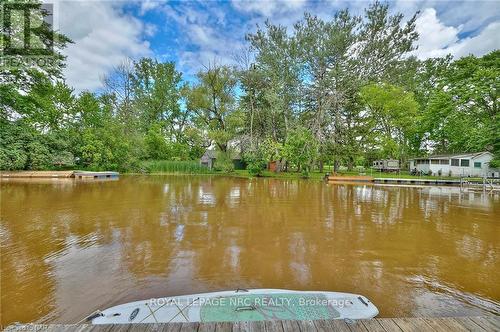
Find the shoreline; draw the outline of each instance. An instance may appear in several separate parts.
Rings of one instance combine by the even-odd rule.
[[[326,174],[332,174],[327,171],[322,172],[316,171],[310,172],[309,176],[305,177],[299,172],[283,172],[277,173],[269,171],[264,171],[263,174],[258,176],[252,175],[246,170],[235,170],[234,172],[228,173],[215,171],[211,172],[184,172],[180,171],[168,172],[128,172],[118,173],[121,175],[145,176],[150,175],[156,176],[161,175],[218,176],[223,176],[241,178],[264,178],[287,179],[294,179],[318,181],[325,181]],[[351,178],[360,177],[371,177],[379,179],[421,180],[447,181],[452,180],[456,181],[462,179],[459,177],[432,176],[416,176],[408,174],[385,173],[375,172],[362,172],[342,171],[337,173],[337,176]],[[30,170],[14,171],[10,171],[0,170],[0,178],[25,178],[19,175],[23,173],[78,172],[101,173],[111,173],[108,171],[72,170],[65,170],[55,169],[53,170],[46,170],[34,171]],[[468,181],[481,181],[484,179],[477,177],[462,177]],[[53,178],[57,176],[48,176],[45,178]],[[492,179],[495,181],[500,181],[500,179]]]

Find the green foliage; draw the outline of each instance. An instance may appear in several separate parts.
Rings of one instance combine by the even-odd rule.
[[[159,160],[168,158],[169,154],[169,150],[164,136],[161,131],[161,126],[158,124],[154,124],[156,125],[151,126],[146,134],[145,141],[147,157],[151,159]]]
[[[151,173],[176,173],[199,174],[208,174],[212,172],[206,167],[201,165],[196,161],[181,161],[159,160],[150,160],[142,163],[142,168]]]
[[[208,136],[218,147],[223,152],[227,152],[229,141],[234,138],[243,126],[244,117],[242,113],[237,110],[235,97],[237,82],[234,72],[228,66],[212,66],[205,71],[198,73],[198,80],[200,81],[191,88],[187,90],[187,107],[194,115],[194,120],[197,127],[203,128],[208,132]]]
[[[173,62],[160,63],[156,60],[148,58],[144,58],[133,64],[135,65],[131,75],[131,83],[133,87],[135,95],[134,104],[141,117],[141,124],[146,132],[151,126],[161,126],[162,132],[166,137],[167,134],[174,135],[180,128],[175,126],[179,126],[183,116],[179,102],[181,98],[182,83],[182,74],[177,71]]]
[[[217,151],[216,159],[214,167],[215,170],[220,171],[224,173],[230,173],[234,172],[234,166],[233,159],[234,153],[231,149],[227,151]]]
[[[234,152],[228,147],[239,142],[238,151],[243,151],[250,174],[261,175],[268,162],[277,161],[307,176],[314,166],[332,163],[336,172],[342,163],[349,169],[375,159],[393,157],[401,160],[430,151],[447,152],[491,151],[496,155],[491,165],[500,165],[500,115],[499,111],[500,51],[494,51],[480,58],[469,56],[454,61],[450,57],[420,61],[411,56],[416,40],[415,15],[405,22],[401,13],[389,14],[388,5],[377,1],[367,7],[362,17],[345,10],[337,11],[329,21],[307,14],[289,30],[269,22],[248,35],[249,54],[242,54],[238,69],[226,66],[211,65],[197,74],[197,81],[190,85],[184,82],[174,63],[145,58],[137,61],[126,61],[105,78],[103,94],[84,92],[78,95],[60,79],[65,58],[59,52],[50,68],[35,67],[3,70],[0,74],[0,169],[42,169],[71,166],[97,170],[135,171],[145,167],[151,171],[200,173],[208,171],[197,163],[208,146],[215,145],[219,149],[215,169],[232,173]],[[71,40],[56,33],[56,50],[60,50]]]
[[[495,51],[480,58],[470,56],[462,58],[450,64],[436,80],[436,86],[431,92],[428,102],[425,106],[423,125],[424,130],[430,134],[428,144],[440,152],[472,152],[488,150],[494,152],[496,157],[500,159],[500,146],[498,142],[500,129],[500,113],[498,108],[500,75],[500,51]]]
[[[255,176],[262,176],[263,172],[268,164],[264,160],[254,153],[248,153],[245,157],[245,158],[247,162],[247,168],[246,168],[249,172],[250,175]]]
[[[419,122],[418,113],[419,106],[414,97],[414,93],[408,92],[401,88],[390,84],[371,84],[361,88],[360,93],[361,98],[366,106],[374,125],[371,134],[378,136],[373,139],[377,139],[383,156],[399,159],[404,159],[408,154],[412,137],[416,134],[417,124]]]
[[[299,127],[291,131],[286,142],[285,143],[283,149],[283,156],[290,162],[300,170],[302,171],[303,175],[307,177],[308,174],[311,170],[313,163],[317,157],[318,149],[318,143],[310,131],[303,127]]]
[[[264,170],[269,162],[281,159],[282,157],[282,150],[283,148],[281,144],[272,140],[273,139],[268,138],[262,142],[255,148],[246,152],[244,156],[245,160],[247,164],[247,169],[252,176],[262,176]]]
[[[30,170],[45,169],[51,167],[51,155],[45,143],[44,137],[35,130],[30,127],[25,121],[18,120],[12,123],[5,121],[1,121],[0,128],[0,168],[4,170]]]

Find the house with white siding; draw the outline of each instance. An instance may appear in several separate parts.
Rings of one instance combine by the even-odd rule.
[[[493,154],[489,152],[479,152],[475,153],[468,153],[441,155],[434,155],[427,157],[417,158],[409,160],[410,171],[414,170],[428,174],[432,171],[432,175],[451,176],[456,176],[499,177],[498,169],[493,169],[489,167],[489,163],[493,158]]]

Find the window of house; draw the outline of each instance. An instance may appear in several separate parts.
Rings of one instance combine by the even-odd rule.
[[[481,168],[481,162],[474,162],[474,168]]]
[[[459,166],[459,159],[451,159],[451,166]]]
[[[447,159],[441,159],[440,162],[441,165],[449,165],[449,160]]]
[[[463,167],[469,167],[470,163],[471,162],[467,159],[461,159],[461,164],[459,164]]]
[[[431,159],[431,164],[434,164],[438,165],[440,163],[438,159],[433,159],[432,161]]]

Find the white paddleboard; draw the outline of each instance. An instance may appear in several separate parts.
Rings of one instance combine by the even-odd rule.
[[[227,291],[161,298],[157,298],[118,305],[96,313],[86,318],[93,324],[123,324],[146,323],[193,322],[252,321],[275,320],[307,320],[330,319],[369,319],[378,315],[378,309],[364,296],[355,294],[334,292],[281,290],[277,289],[253,289],[245,290]]]

